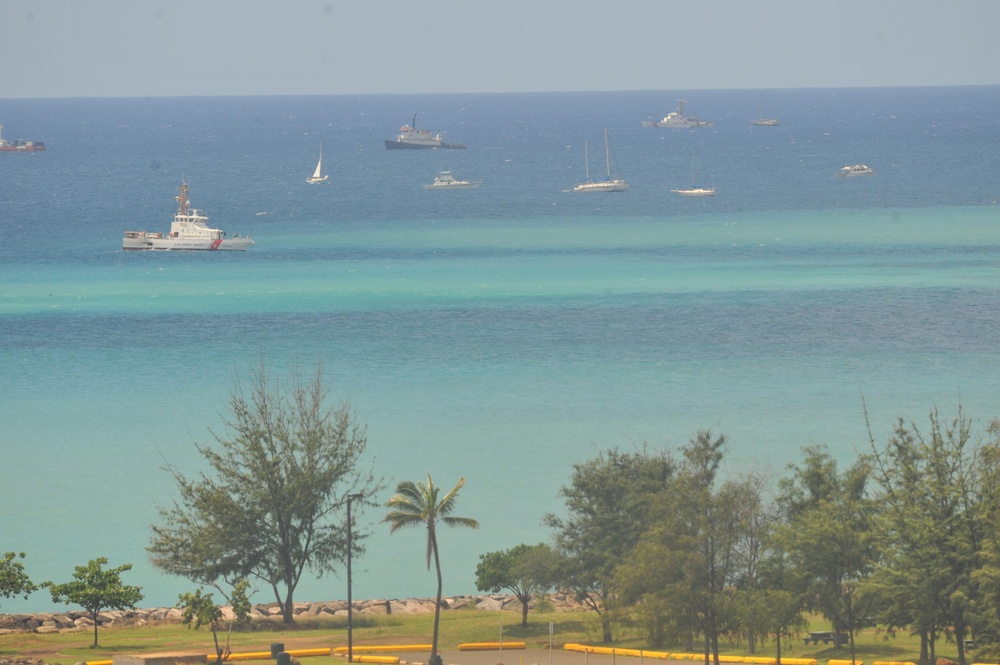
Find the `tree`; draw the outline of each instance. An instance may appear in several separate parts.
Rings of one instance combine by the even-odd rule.
[[[497,593],[502,589],[509,590],[522,605],[522,627],[528,627],[529,604],[533,594],[546,590],[552,586],[554,560],[555,554],[547,545],[542,543],[532,546],[521,544],[505,551],[498,551],[480,555],[480,561],[476,569],[476,590]]]
[[[666,451],[651,451],[644,448],[633,453],[610,450],[585,463],[574,465],[570,485],[559,489],[566,502],[568,516],[545,515],[545,523],[554,530],[555,546],[563,561],[559,576],[559,584],[572,590],[578,599],[600,616],[604,643],[612,642],[611,610],[617,601],[615,570],[634,547],[648,526],[649,510],[655,495],[669,485],[674,469],[674,462]]]
[[[744,558],[740,554],[754,501],[757,485],[740,482],[716,483],[726,444],[725,436],[714,437],[710,431],[701,430],[682,451],[683,462],[668,487],[656,495],[650,513],[650,526],[618,571],[623,600],[645,614],[652,640],[659,642],[670,632],[675,636],[698,633],[703,636],[705,659],[719,663],[719,634],[736,625],[736,585]],[[655,616],[647,613],[655,607]]]
[[[226,599],[230,604],[233,614],[228,627],[226,644],[224,648],[219,645],[218,632],[223,616],[222,608],[215,604],[212,593],[203,594],[200,588],[193,593],[180,594],[178,606],[183,608],[182,622],[191,628],[197,629],[206,624],[210,626],[216,651],[217,664],[222,665],[230,656],[229,640],[234,623],[249,621],[251,608],[247,593],[250,584],[245,580],[238,580],[234,585],[232,591]]]
[[[390,533],[394,533],[401,528],[413,526],[425,526],[427,530],[427,544],[426,557],[429,570],[433,558],[437,579],[437,588],[433,629],[432,653],[429,661],[430,665],[441,665],[441,659],[438,655],[438,644],[439,622],[442,591],[442,578],[437,537],[437,526],[439,522],[451,527],[460,526],[478,528],[478,522],[470,518],[453,516],[458,492],[464,485],[466,479],[460,478],[454,488],[440,498],[441,488],[435,485],[429,473],[426,484],[405,480],[397,485],[396,492],[389,500],[387,504],[389,511],[382,520],[390,524]]]
[[[846,632],[854,658],[854,632],[867,613],[858,611],[856,593],[860,584],[871,575],[876,562],[876,534],[874,530],[874,505],[866,492],[870,471],[869,461],[862,458],[842,473],[838,472],[836,462],[823,447],[805,448],[806,460],[801,467],[792,466],[793,476],[779,481],[779,503],[787,520],[779,532],[781,544],[788,557],[788,572],[798,583],[798,591],[806,609],[822,613],[832,624],[836,636]],[[839,638],[835,636],[835,646],[841,646]]]
[[[151,558],[155,566],[200,584],[234,583],[237,579],[258,578],[271,587],[286,624],[294,624],[293,595],[306,568],[320,575],[334,571],[346,558],[346,525],[337,517],[349,493],[371,495],[381,487],[371,473],[357,470],[367,445],[365,428],[357,423],[348,403],[330,406],[320,367],[307,382],[298,370],[292,372],[289,389],[271,380],[262,361],[246,387],[237,379],[224,434],[212,432],[215,445],[197,445],[213,473],[190,478],[168,465],[177,483],[181,498],[168,508],[160,508],[161,523],[152,527]],[[353,555],[362,554],[365,532],[353,534]]]
[[[89,613],[94,625],[94,640],[92,648],[98,648],[98,628],[100,612],[105,609],[120,610],[133,609],[143,598],[140,587],[122,584],[121,573],[131,570],[132,564],[125,564],[116,568],[106,570],[102,567],[108,563],[107,557],[100,557],[91,561],[85,566],[75,566],[74,581],[61,584],[56,584],[50,581],[45,582],[40,586],[47,587],[50,591],[53,602],[80,606]]]
[[[22,596],[26,599],[30,594],[38,588],[30,579],[24,570],[23,563],[14,559],[25,559],[25,553],[5,552],[0,558],[0,597],[9,598],[16,596]]]
[[[929,413],[930,427],[924,432],[915,424],[898,419],[893,432],[884,446],[877,446],[870,434],[875,475],[881,490],[877,498],[883,519],[882,538],[886,543],[886,555],[874,581],[883,603],[883,615],[889,625],[897,627],[905,622],[921,634],[921,660],[935,662],[935,636],[942,626],[955,635],[960,663],[966,663],[965,642],[971,623],[971,602],[974,597],[973,576],[978,566],[985,536],[983,520],[981,469],[985,469],[972,436],[971,423],[959,407],[956,418],[949,423],[942,423],[936,408]]]

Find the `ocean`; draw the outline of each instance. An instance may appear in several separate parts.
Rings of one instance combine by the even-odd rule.
[[[0,100],[4,137],[45,141],[43,154],[0,154],[0,551],[23,551],[33,580],[70,581],[75,566],[104,555],[112,566],[133,564],[123,581],[144,587],[144,607],[173,605],[191,583],[156,572],[145,552],[158,509],[177,497],[166,463],[192,475],[206,468],[194,447],[221,427],[235,379],[263,360],[276,375],[322,363],[335,401],[349,400],[368,433],[369,461],[386,482],[385,501],[399,480],[432,478],[447,487],[466,477],[456,513],[480,520],[480,529],[440,532],[445,595],[472,594],[479,554],[549,539],[542,516],[564,509],[559,494],[576,465],[609,448],[680,447],[703,428],[728,437],[726,474],[763,473],[776,480],[802,459],[803,446],[825,445],[843,465],[868,449],[865,408],[876,440],[884,440],[898,416],[925,426],[932,407],[951,419],[960,404],[981,432],[1000,411],[1000,87],[954,87],[394,96]],[[425,567],[425,533],[416,529],[389,535],[376,506],[356,513],[356,528],[371,532],[365,556],[353,560],[354,598],[428,597],[435,592],[434,574]],[[252,233],[257,244],[245,253],[121,252],[123,230],[168,231],[181,181],[189,182],[191,203],[229,233]],[[387,151],[382,143],[417,113],[417,127],[443,131],[467,150]],[[604,129],[608,129],[612,171],[631,185],[623,194],[566,194],[585,175],[584,144],[589,145],[591,174],[603,171]],[[688,114],[715,121],[714,127],[685,130],[643,128],[639,121],[666,115],[682,97]],[[304,579],[295,599],[316,601],[346,598],[344,575]],[[435,192],[422,189],[441,170],[484,182],[478,190]],[[45,592],[0,601],[2,613],[55,610]],[[715,184],[717,196],[689,200],[669,191],[691,183],[692,163],[698,184]],[[322,146],[330,186],[306,185]],[[877,169],[872,177],[836,178],[841,167],[860,162]],[[750,124],[760,113],[781,120],[776,128]],[[261,587],[254,602],[275,600]]]

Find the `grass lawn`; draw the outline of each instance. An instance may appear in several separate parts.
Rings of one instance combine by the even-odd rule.
[[[191,651],[209,654],[215,652],[211,632],[206,628],[194,630],[175,624],[102,629],[99,634],[99,647],[92,650],[93,630],[54,634],[14,633],[0,636],[0,657],[24,656],[42,659],[49,663],[107,660],[118,654],[169,651]],[[559,649],[566,643],[600,644],[600,630],[596,615],[590,612],[531,613],[528,628],[520,628],[520,613],[460,609],[441,613],[439,649],[449,651],[466,642],[493,642],[500,641],[524,641],[528,649],[546,649],[549,643],[549,622],[553,623],[553,647]],[[280,623],[260,625],[252,630],[234,633],[230,637],[231,651],[269,651],[271,643],[281,642],[287,650],[346,646],[346,617],[311,620],[300,619],[296,627],[288,628]],[[353,645],[431,644],[433,615],[429,614],[384,616],[354,615]],[[869,665],[874,661],[916,661],[919,654],[919,638],[903,634],[888,638],[874,629],[868,629],[856,637],[858,659]],[[851,657],[848,648],[835,649],[825,645],[804,645],[801,635],[787,640],[782,650],[782,657],[815,658],[821,662]],[[623,629],[618,632],[614,646],[639,649],[648,647],[641,634]],[[746,655],[746,645],[723,641],[719,646],[727,655]],[[343,658],[320,656],[305,659],[306,665],[328,665],[345,663]],[[957,659],[957,650],[954,644],[939,643],[938,656]],[[757,647],[757,656],[774,656],[775,645],[770,641]],[[686,651],[681,644],[658,649],[664,651]],[[812,629],[829,629],[817,618]],[[225,643],[226,635],[220,633],[220,642]],[[968,662],[977,662],[973,655]]]

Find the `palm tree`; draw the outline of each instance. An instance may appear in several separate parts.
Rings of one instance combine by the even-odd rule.
[[[436,534],[436,525],[440,522],[449,526],[463,526],[478,529],[478,522],[470,518],[452,516],[458,491],[464,486],[465,478],[460,478],[455,487],[439,499],[441,488],[435,485],[428,473],[426,484],[404,481],[397,485],[396,492],[388,501],[387,506],[390,510],[382,520],[390,524],[390,534],[403,527],[425,525],[427,529],[427,566],[429,570],[433,556],[437,577],[437,588],[433,632],[432,653],[428,665],[441,665],[441,658],[437,655],[439,622],[442,591],[442,578]]]

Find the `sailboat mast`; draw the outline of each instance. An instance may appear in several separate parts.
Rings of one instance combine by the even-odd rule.
[[[605,136],[606,158],[606,167],[607,177],[610,181],[610,157],[608,139],[608,134],[605,128]]]
[[[589,149],[588,144],[585,140],[585,172],[586,180],[588,181],[590,180],[589,173]]]

